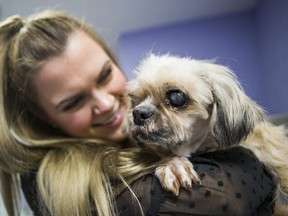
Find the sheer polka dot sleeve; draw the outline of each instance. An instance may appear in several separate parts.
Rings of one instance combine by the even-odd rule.
[[[162,188],[158,180],[153,175],[145,177],[134,182],[133,187],[139,199],[145,215],[213,215],[241,215],[245,216],[254,215],[272,215],[274,207],[274,200],[276,184],[270,174],[250,151],[241,147],[237,147],[229,149],[215,152],[207,153],[192,157],[191,160],[201,180],[201,184],[197,185],[193,185],[191,191],[181,190],[179,195],[175,196]],[[129,192],[125,191],[117,198],[118,207],[120,215],[141,215],[135,210],[140,208],[133,201]]]

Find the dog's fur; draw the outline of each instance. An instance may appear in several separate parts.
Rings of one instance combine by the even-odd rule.
[[[267,121],[264,110],[246,95],[232,71],[226,67],[210,61],[203,61],[167,55],[159,56],[151,55],[140,64],[136,71],[136,79],[129,82],[128,87],[128,93],[131,99],[131,106],[127,114],[132,138],[141,143],[158,145],[171,150],[176,156],[170,165],[157,169],[156,173],[165,188],[177,194],[180,186],[187,187],[191,186],[191,182],[187,181],[187,177],[198,183],[197,173],[193,169],[192,164],[187,172],[186,162],[191,163],[184,158],[198,151],[209,151],[241,145],[251,150],[263,164],[267,166],[275,176],[279,184],[279,191],[287,197],[288,193],[288,147],[287,132],[284,127],[275,126]],[[185,178],[178,180],[170,166],[179,167],[175,169]]]

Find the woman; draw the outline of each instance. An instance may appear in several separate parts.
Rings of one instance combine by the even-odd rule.
[[[181,191],[178,197],[162,190],[158,182],[152,174],[156,166],[164,162],[167,155],[144,148],[132,146],[122,130],[126,107],[124,95],[126,80],[111,53],[92,30],[82,22],[64,13],[52,11],[44,11],[25,20],[18,16],[11,17],[2,22],[0,27],[1,52],[0,56],[1,73],[0,86],[1,92],[0,117],[1,121],[0,128],[0,162],[1,168],[10,173],[22,173],[22,186],[27,199],[36,215],[122,215],[169,215],[173,214],[206,215],[236,214],[240,215],[261,214],[272,215],[275,184],[271,176],[248,150],[238,148],[195,156],[192,160],[197,166],[203,184],[194,186],[190,191]]]

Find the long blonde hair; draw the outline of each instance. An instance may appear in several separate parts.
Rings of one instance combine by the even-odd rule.
[[[73,32],[80,30],[86,33],[99,43],[114,62],[115,59],[107,47],[89,26],[65,13],[56,11],[44,11],[26,19],[16,16],[9,17],[0,24],[0,147],[0,167],[8,173],[22,173],[37,169],[37,183],[40,196],[39,197],[43,204],[43,209],[48,210],[48,213],[54,216],[67,215],[91,215],[94,211],[100,216],[106,216],[118,214],[114,204],[114,192],[110,183],[111,179],[121,179],[125,184],[134,180],[140,176],[153,170],[156,163],[161,160],[161,156],[147,149],[132,147],[123,147],[118,143],[110,143],[100,140],[89,140],[70,138],[37,117],[46,115],[34,100],[35,92],[31,83],[31,78],[49,58],[60,55],[64,52],[68,38]]]

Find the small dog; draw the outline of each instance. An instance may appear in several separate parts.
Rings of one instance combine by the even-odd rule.
[[[169,150],[175,155],[170,162],[156,169],[156,174],[164,188],[178,195],[180,186],[189,189],[193,183],[200,182],[197,174],[193,168],[193,164],[187,159],[192,153],[203,151],[210,151],[241,145],[251,150],[263,164],[267,166],[276,177],[279,183],[278,190],[288,198],[288,145],[287,132],[284,127],[275,126],[267,121],[264,110],[246,95],[232,71],[226,67],[209,61],[203,61],[167,55],[159,56],[151,55],[140,64],[136,71],[136,79],[129,82],[127,87],[130,100],[130,107],[127,114],[130,133],[133,139],[140,143],[157,145]]]

